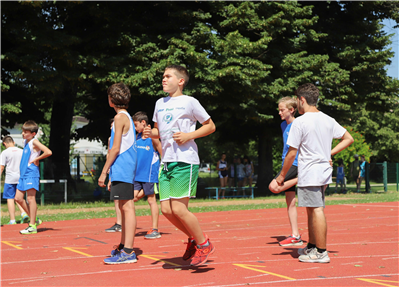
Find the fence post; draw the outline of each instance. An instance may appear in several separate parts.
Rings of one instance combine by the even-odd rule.
[[[41,194],[40,196],[41,206],[44,206],[44,183],[40,183],[40,188]],[[44,179],[44,163],[42,160],[39,164],[40,172],[40,179]]]
[[[396,163],[396,191],[399,191],[399,163]]]
[[[387,171],[387,163],[385,160],[383,163],[383,177],[384,191],[387,192],[387,184],[388,180]]]

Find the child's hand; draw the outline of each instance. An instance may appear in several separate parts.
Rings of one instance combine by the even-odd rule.
[[[32,164],[32,163],[36,165],[37,166],[39,166],[39,160],[35,160],[31,162],[28,163],[31,164]]]
[[[111,181],[109,181],[107,185],[107,190],[110,191],[111,191]]]
[[[173,138],[178,145],[181,145],[185,143],[190,140],[190,139],[187,133],[179,132],[177,132],[173,134]]]
[[[143,134],[142,137],[143,139],[150,138],[151,138],[152,134],[152,130],[150,125],[146,126],[148,127],[145,127],[142,133]]]
[[[284,181],[285,177],[284,177],[280,174],[276,179],[276,181],[278,185],[278,186],[282,186],[284,185]]]
[[[98,184],[100,187],[104,187],[106,186],[105,183],[106,176],[105,174],[101,174],[101,175],[98,180]]]

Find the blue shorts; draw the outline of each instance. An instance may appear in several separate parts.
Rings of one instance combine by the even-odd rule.
[[[336,178],[336,182],[337,184],[341,183],[344,184],[344,178]]]
[[[139,190],[143,189],[144,193],[146,196],[155,194],[154,187],[155,183],[145,182],[140,182],[134,181],[134,190],[136,190],[141,191]]]
[[[15,197],[16,192],[17,184],[9,184],[5,183],[4,185],[3,194],[3,199],[14,199]]]
[[[34,189],[37,191],[39,191],[39,183],[40,179],[37,177],[33,177],[29,178],[20,178],[19,183],[18,181],[17,189],[21,191],[26,191],[30,189]]]

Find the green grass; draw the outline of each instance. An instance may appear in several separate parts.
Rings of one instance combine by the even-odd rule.
[[[45,221],[58,221],[80,219],[103,218],[110,218],[115,217],[115,213],[113,209],[102,211],[87,211],[86,208],[114,207],[114,202],[103,202],[98,202],[75,203],[59,204],[51,204],[43,206],[39,206],[39,210],[40,218]],[[392,202],[399,201],[399,193],[393,190],[386,192],[375,192],[367,194],[361,193],[352,193],[351,191],[345,194],[326,195],[326,205],[353,204],[383,202]],[[188,208],[193,212],[208,212],[223,211],[246,210],[268,209],[275,208],[286,208],[285,202],[267,202],[256,204],[243,204],[243,199],[227,199],[220,202],[230,201],[233,205],[222,205],[214,206],[192,207]],[[71,213],[44,214],[46,210],[56,210],[69,209],[76,211]],[[151,215],[148,207],[143,209],[136,209],[136,216],[142,216]],[[278,195],[267,197],[258,197],[257,200],[284,199],[284,195]],[[203,202],[215,202],[215,199],[192,199],[190,203]],[[6,224],[9,220],[8,216],[1,217],[1,224]],[[143,205],[148,206],[147,201],[141,200],[134,205]],[[1,212],[7,212],[7,204],[1,204]],[[17,211],[17,220],[20,214]],[[328,200],[331,198],[335,198],[335,200]]]

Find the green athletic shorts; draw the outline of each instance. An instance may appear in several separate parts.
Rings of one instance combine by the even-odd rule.
[[[188,197],[196,197],[197,184],[199,171],[199,165],[190,164],[182,162],[170,162],[168,163],[164,163],[164,167],[161,172],[159,179],[159,191],[160,201],[168,200],[171,198],[176,198],[176,199]]]

